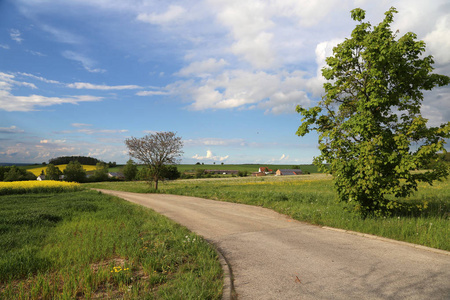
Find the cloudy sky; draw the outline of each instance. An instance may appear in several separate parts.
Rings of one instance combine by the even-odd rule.
[[[128,136],[141,137],[148,133],[159,131],[174,131],[185,140],[183,163],[201,162],[294,164],[311,163],[313,156],[318,154],[316,134],[301,138],[295,135],[301,119],[294,109],[298,104],[307,107],[315,104],[323,94],[320,70],[335,45],[349,36],[356,23],[350,17],[350,10],[359,6],[367,11],[367,18],[374,26],[383,19],[385,11],[394,5],[398,10],[393,27],[401,35],[411,31],[427,43],[427,51],[435,57],[436,72],[450,76],[450,3],[446,0],[353,1],[349,0],[200,0],[168,1],[146,0],[1,0],[0,5],[0,162],[43,162],[57,156],[74,155],[92,156],[105,161],[125,162],[128,158],[124,141]],[[450,87],[427,92],[423,107],[424,115],[435,125],[450,120]]]

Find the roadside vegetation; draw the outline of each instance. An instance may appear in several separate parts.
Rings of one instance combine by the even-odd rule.
[[[423,183],[419,184],[417,193],[407,198],[399,199],[399,205],[395,208],[390,216],[381,217],[363,217],[351,208],[346,209],[346,203],[337,202],[331,176],[323,174],[312,174],[297,176],[276,176],[219,179],[201,179],[168,181],[161,184],[158,192],[199,197],[260,206],[270,208],[287,215],[297,220],[319,225],[361,232],[446,250],[450,250],[450,199],[450,180],[437,181],[433,186]],[[145,193],[154,191],[144,182],[106,182],[100,183],[85,184],[90,187]]]
[[[56,182],[60,187],[38,189],[30,186],[28,181],[18,183],[0,183],[18,186],[7,187],[8,195],[0,196],[0,284],[0,299],[74,299],[78,298],[165,299],[220,299],[222,291],[222,270],[217,258],[217,254],[206,241],[182,227],[150,210],[107,195],[84,189],[76,191],[72,189],[59,190],[66,182]],[[34,191],[26,194],[11,194],[15,188],[18,193],[27,188]],[[44,181],[35,183],[43,185]]]

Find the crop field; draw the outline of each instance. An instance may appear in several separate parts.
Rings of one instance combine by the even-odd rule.
[[[84,189],[80,191],[73,191],[54,193],[47,192],[5,195],[0,196],[0,278],[0,299],[134,299],[220,299],[223,285],[222,270],[215,251],[201,238],[182,227],[152,211],[111,196]]]
[[[45,173],[47,166],[40,166],[42,167],[27,168],[27,172],[28,171],[32,173],[36,176],[39,176],[42,172],[43,170]],[[96,166],[90,165],[82,165],[83,169],[88,172],[90,171],[94,171],[96,168]],[[67,166],[67,164],[62,164],[64,165],[57,165],[57,167],[61,170],[59,171],[64,171]]]
[[[167,181],[161,184],[159,192],[191,196],[260,206],[270,208],[299,220],[314,224],[361,232],[446,250],[450,250],[450,195],[450,180],[446,179],[431,186],[424,184],[419,184],[419,191],[413,196],[407,199],[400,199],[405,209],[399,210],[390,216],[381,218],[362,218],[357,214],[346,208],[345,204],[336,202],[331,176],[323,174],[312,174],[296,176],[277,176],[233,178],[219,179],[202,179]],[[146,182],[121,182],[86,184],[90,187],[137,192],[151,192],[152,190]]]
[[[22,181],[4,182],[0,182],[0,195],[15,194],[38,193],[46,192],[47,193],[55,193],[73,191],[80,190],[82,186],[78,183],[72,182],[65,182],[46,180],[48,181]]]

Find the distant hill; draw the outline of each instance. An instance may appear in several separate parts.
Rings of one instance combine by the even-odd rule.
[[[57,165],[61,165],[70,163],[71,161],[75,162],[76,161],[83,165],[95,165],[101,161],[95,158],[82,156],[63,156],[65,157],[60,157],[54,158],[49,160],[49,164]]]

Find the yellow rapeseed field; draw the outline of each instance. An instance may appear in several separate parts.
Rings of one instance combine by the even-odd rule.
[[[45,166],[46,167],[41,167],[30,169],[29,169],[26,171],[32,172],[35,176],[39,176],[42,172],[43,170],[45,174],[45,172],[47,167]],[[83,169],[86,171],[94,171],[96,168],[96,166],[90,165],[82,165]],[[67,166],[67,164],[64,164],[60,165],[55,165],[62,171],[64,171]]]
[[[50,180],[44,181],[22,181],[4,182],[0,182],[0,195],[13,194],[33,193],[48,192],[58,192],[73,191],[81,189],[81,185],[79,183],[73,182],[54,181]]]

